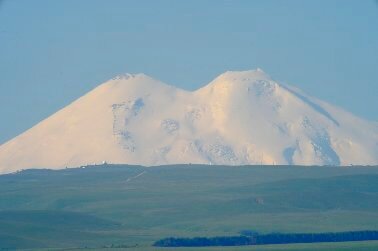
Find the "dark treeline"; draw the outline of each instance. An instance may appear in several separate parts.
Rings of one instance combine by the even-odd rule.
[[[362,241],[365,240],[378,240],[378,231],[350,231],[348,232],[322,233],[280,233],[260,234],[256,233],[252,235],[245,236],[247,235],[224,237],[207,237],[185,238],[176,238],[172,237],[159,240],[154,243],[154,246],[165,247],[186,247],[221,246],[232,246],[253,245],[276,244],[303,243],[330,242]]]

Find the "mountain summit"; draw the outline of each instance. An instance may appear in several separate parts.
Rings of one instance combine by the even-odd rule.
[[[151,165],[186,163],[195,163],[235,165],[254,164],[327,165],[378,164],[378,128],[376,124],[366,121],[338,108],[307,95],[295,88],[277,83],[261,70],[231,71],[222,74],[206,86],[193,92],[185,91],[165,84],[143,74],[126,74],[117,76],[101,85],[24,133],[0,146],[0,173],[6,173],[25,168],[51,168],[56,169],[103,162]]]

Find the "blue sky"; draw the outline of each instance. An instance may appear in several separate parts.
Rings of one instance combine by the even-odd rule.
[[[113,76],[125,72],[135,73],[142,72],[167,83],[190,90],[199,88],[224,71],[261,68],[275,79],[298,87],[311,95],[325,100],[370,120],[378,121],[378,3],[374,0],[324,0],[308,1],[280,0],[210,1],[204,0],[188,1],[66,0],[62,1],[20,0],[0,0],[0,144],[22,132]]]

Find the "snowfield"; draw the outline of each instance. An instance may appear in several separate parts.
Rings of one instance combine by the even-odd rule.
[[[165,84],[142,74],[127,74],[118,76],[104,83],[66,107],[17,137],[0,146],[0,173],[9,173],[20,169],[35,168],[50,168],[57,169],[80,166],[89,163],[122,163],[152,166],[156,165],[189,163],[237,165],[251,164],[330,165],[378,165],[378,125],[355,116],[339,108],[309,96],[295,88],[277,83],[261,70],[256,70],[224,73],[204,87],[193,92],[186,91]]]

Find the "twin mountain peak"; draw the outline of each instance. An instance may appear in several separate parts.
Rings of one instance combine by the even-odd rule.
[[[200,164],[245,165],[253,164],[322,165],[378,165],[378,128],[376,124],[357,117],[339,108],[312,97],[293,87],[277,83],[261,70],[262,69],[247,71],[230,71],[220,75],[206,86],[192,92],[170,86],[143,74],[128,74],[120,75],[102,84],[90,92],[22,134],[0,146],[0,173],[7,173],[26,168],[45,168],[58,169],[102,162],[146,165],[181,164],[187,163]]]

